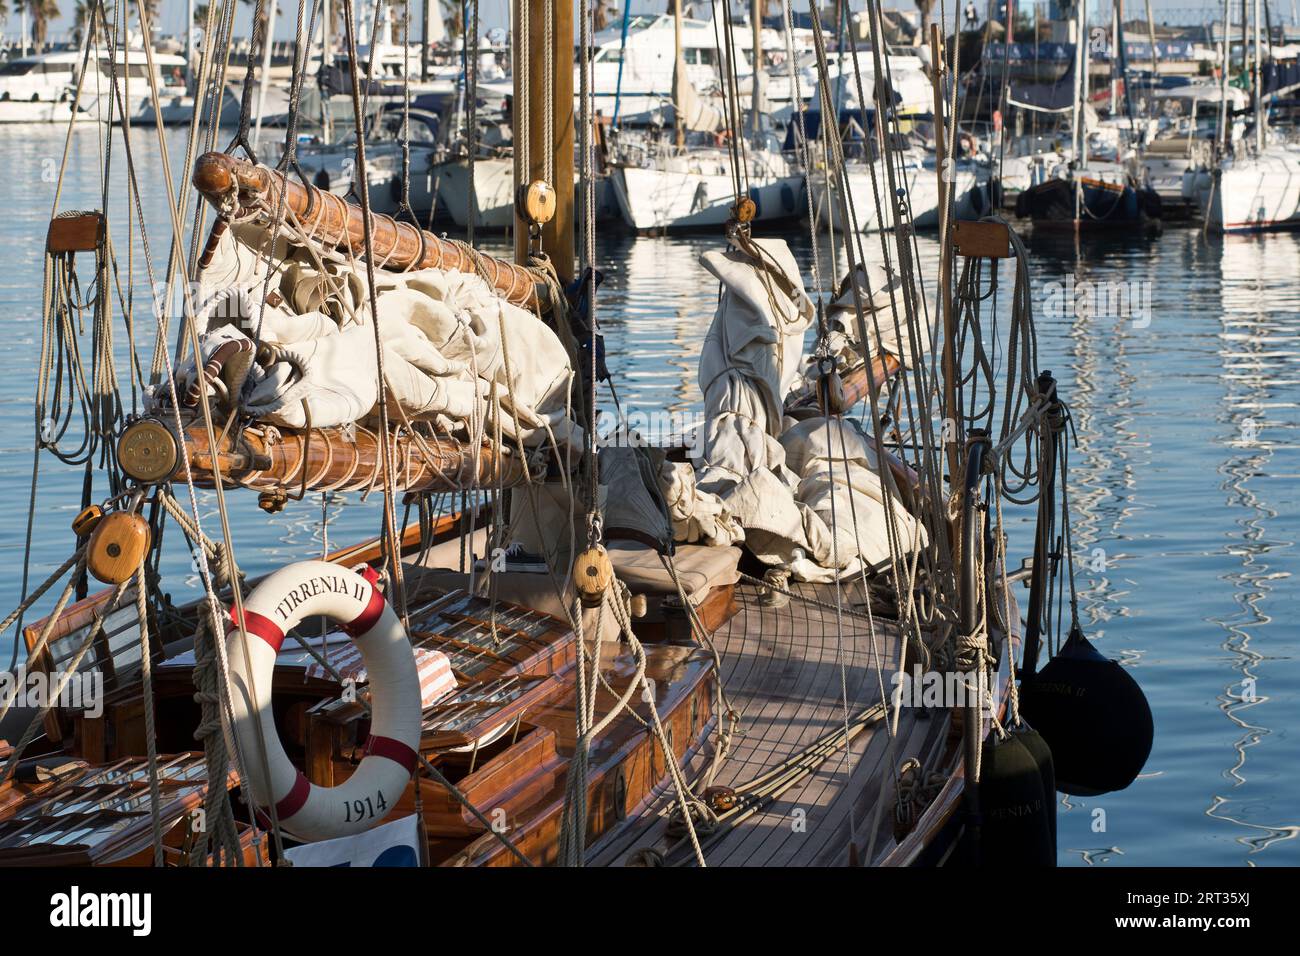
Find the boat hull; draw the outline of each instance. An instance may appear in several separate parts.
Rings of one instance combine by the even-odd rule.
[[[1244,232],[1300,228],[1300,151],[1287,150],[1224,165],[1216,174],[1208,172],[1196,178],[1191,188],[1195,190],[1209,228],[1219,232]]]
[[[723,225],[731,216],[735,198],[733,181],[725,164],[711,171],[704,169],[663,170],[630,166],[616,166],[610,177],[619,209],[626,224],[638,232],[699,229]],[[752,177],[747,194],[756,205],[755,222],[772,222],[797,217],[803,207],[800,197],[802,186],[801,177],[793,175]]]
[[[1070,228],[1128,228],[1148,225],[1159,218],[1160,198],[1153,190],[1146,188],[1139,189],[1127,183],[1119,183],[1083,176],[1078,179],[1078,195],[1076,199],[1076,180],[1055,178],[1038,184],[1021,193],[1017,200],[1016,215],[1033,220],[1035,228],[1065,227]]]
[[[427,184],[423,184],[420,191],[420,208],[429,209],[433,203],[432,191],[436,189],[438,198],[456,226],[463,229],[471,223],[478,229],[506,230],[513,224],[514,177],[513,160],[505,158],[482,158],[475,161],[473,169],[473,194],[471,198],[469,163],[464,159],[450,160],[435,166]],[[413,183],[413,205],[417,199]]]
[[[873,232],[892,227],[892,215],[888,201],[887,173],[883,164],[877,162],[869,165],[864,163],[850,164],[846,174],[853,216],[859,232]],[[934,229],[940,226],[938,180],[935,170],[919,164],[904,165],[900,187],[905,189],[912,224],[919,229]],[[954,212],[957,219],[974,218],[988,211],[987,186],[978,188],[974,170],[959,167],[953,172]],[[827,196],[827,182],[823,173],[810,177],[819,219],[828,219],[836,231],[843,231],[839,183],[832,179]],[[883,218],[877,206],[877,194],[883,209]]]

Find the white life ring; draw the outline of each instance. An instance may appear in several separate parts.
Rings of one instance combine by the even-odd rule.
[[[370,828],[391,811],[404,792],[416,763],[421,729],[421,692],[415,657],[400,620],[374,584],[378,576],[368,567],[362,575],[323,561],[303,561],[283,567],[266,578],[243,602],[245,621],[242,630],[232,618],[226,641],[235,729],[253,800],[261,807],[275,806],[278,823],[296,838],[311,841],[351,835]],[[328,788],[314,785],[288,760],[279,738],[271,709],[271,688],[276,657],[286,634],[305,618],[321,614],[338,622],[356,643],[364,661],[372,700],[372,728],[360,766],[342,785]]]

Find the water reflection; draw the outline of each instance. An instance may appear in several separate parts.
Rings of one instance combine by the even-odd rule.
[[[1300,726],[1300,649],[1294,625],[1300,386],[1300,239],[1290,236],[1208,241],[1195,230],[1171,230],[1160,238],[1029,237],[1039,332],[1039,366],[1054,370],[1073,409],[1079,436],[1071,484],[1084,625],[1103,652],[1136,670],[1153,707],[1158,736],[1147,770],[1125,793],[1061,801],[1063,864],[1300,863],[1294,749],[1286,749]],[[620,399],[626,406],[682,413],[699,409],[696,362],[717,302],[717,284],[698,263],[700,252],[723,246],[721,235],[658,239],[602,238],[600,313]],[[0,281],[0,315],[6,346],[0,353],[0,483],[12,505],[0,512],[0,547],[10,569],[21,566],[33,433],[31,391],[38,350],[41,260],[53,186],[42,178],[45,160],[62,152],[60,132],[0,131],[11,187],[0,231],[8,257]],[[268,518],[250,496],[230,495],[239,563],[252,575],[326,547],[373,536],[378,528],[378,501],[334,494],[327,503],[328,529],[323,524],[319,496]],[[70,553],[81,475],[45,464],[41,474],[33,575],[38,581]],[[1072,281],[1146,283],[1152,297],[1149,326],[1112,313],[1047,314],[1044,284]],[[74,133],[74,156],[61,208],[99,206],[99,140],[93,128]],[[805,232],[788,235],[811,291],[816,261],[824,289],[843,275],[846,261],[834,262],[822,235],[818,255]],[[162,574],[178,600],[198,585],[179,537],[170,531]],[[133,133],[139,181],[146,186],[162,181],[151,131]],[[165,196],[148,190],[141,196],[155,251],[167,249]],[[917,265],[932,299],[938,255],[932,236],[916,238]],[[1011,513],[1013,562],[1031,550],[1031,515]],[[119,249],[126,241],[127,199],[114,193],[109,200]],[[3,611],[17,603],[17,574],[0,584]],[[215,529],[215,496],[199,493],[204,525]],[[1107,832],[1093,832],[1096,809],[1106,810]],[[148,343],[153,321],[143,316],[137,334]],[[866,237],[860,250],[879,252],[879,238]],[[141,256],[135,256],[136,282],[145,282]]]
[[[1280,841],[1293,839],[1300,830],[1295,824],[1254,822],[1242,816],[1272,816],[1277,810],[1240,791],[1252,782],[1253,773],[1248,774],[1251,752],[1274,733],[1262,720],[1271,714],[1272,688],[1279,682],[1269,666],[1269,654],[1253,645],[1273,619],[1266,606],[1277,582],[1291,575],[1272,566],[1269,559],[1274,551],[1290,549],[1292,542],[1269,535],[1270,526],[1280,513],[1267,501],[1269,475],[1275,478],[1274,456],[1293,449],[1296,403],[1278,390],[1293,384],[1296,337],[1295,319],[1300,306],[1294,284],[1300,273],[1300,243],[1293,241],[1268,242],[1253,238],[1233,239],[1222,243],[1223,272],[1220,347],[1224,400],[1218,417],[1226,456],[1218,470],[1235,527],[1227,532],[1223,551],[1231,566],[1221,577],[1230,587],[1234,612],[1211,619],[1226,632],[1221,644],[1234,675],[1217,697],[1218,706],[1238,734],[1232,742],[1233,758],[1221,775],[1230,782],[1229,795],[1214,794],[1205,815],[1245,831],[1235,838],[1252,856]]]

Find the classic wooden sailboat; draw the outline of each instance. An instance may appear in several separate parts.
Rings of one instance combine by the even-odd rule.
[[[1072,143],[1068,162],[1057,164],[1052,174],[1022,190],[1016,198],[1015,215],[1033,220],[1035,228],[1097,229],[1102,228],[1159,228],[1161,210],[1160,197],[1151,187],[1140,159],[1117,157],[1114,161],[1090,158],[1087,126],[1090,107],[1089,44],[1083,40],[1087,29],[1087,0],[1075,12],[1073,20],[1076,88],[1073,99],[1071,129]]]
[[[553,32],[522,26],[516,41],[528,49],[519,110],[538,149],[518,151],[517,261],[505,261],[354,205],[287,174],[223,152],[197,158],[191,183],[217,217],[191,262],[197,301],[183,308],[188,366],[158,329],[159,375],[138,415],[113,421],[107,499],[88,495],[70,561],[24,598],[24,609],[64,580],[52,612],[22,630],[30,666],[58,686],[0,749],[0,863],[271,864],[328,840],[353,840],[386,820],[414,820],[421,861],[434,865],[912,865],[945,861],[1052,863],[1050,756],[1009,771],[1007,754],[1030,761],[1013,688],[1021,645],[1031,675],[1041,646],[1054,648],[1047,551],[1038,555],[1024,636],[1006,557],[1002,502],[1007,480],[1041,484],[1039,547],[1050,548],[1064,410],[1050,375],[1036,369],[1025,250],[1003,222],[944,222],[941,293],[933,328],[910,262],[910,225],[896,203],[889,268],[857,266],[815,307],[783,242],[756,236],[742,206],[727,224],[727,246],[702,257],[722,293],[701,361],[707,435],[694,462],[684,446],[596,441],[591,431],[602,376],[594,275],[574,268],[593,265],[590,90],[575,117],[564,71],[542,72],[568,45],[573,9],[558,1]],[[380,536],[250,581],[239,571],[224,496],[254,490],[268,512],[329,489],[382,493]],[[977,351],[980,270],[1014,262],[1018,381],[996,421],[992,378],[958,376]],[[51,221],[46,328],[55,349],[78,253],[105,275],[111,254],[104,215],[88,212]],[[193,552],[203,596],[177,604],[158,575],[158,553],[178,533]],[[75,676],[103,681],[102,708],[79,706],[62,694]],[[569,191],[576,131],[584,224],[578,257]],[[194,489],[212,489],[222,531],[209,536]],[[99,307],[91,325],[103,344],[113,315]],[[108,588],[70,603],[91,575]],[[1029,472],[1007,464],[1015,448],[1028,454]],[[804,333],[816,324],[817,350],[803,356]],[[833,129],[827,155],[843,165]]]

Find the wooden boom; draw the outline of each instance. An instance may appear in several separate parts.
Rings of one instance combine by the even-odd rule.
[[[365,218],[361,208],[332,193],[304,184],[277,171],[219,152],[209,152],[197,159],[192,179],[195,189],[222,212],[234,212],[254,208],[261,200],[270,220],[283,191],[285,204],[308,234],[325,249],[345,246],[354,254],[364,254]],[[537,275],[525,267],[490,256],[474,253],[466,245],[452,242],[386,215],[372,213],[372,242],[376,267],[396,271],[432,268],[480,274],[509,302],[532,310],[538,306]]]
[[[377,433],[356,425],[349,436],[340,427],[316,428],[282,433],[277,441],[268,442],[266,433],[258,429],[246,429],[233,439],[228,435],[220,437],[217,459],[223,479],[255,490],[278,491],[291,495],[300,491],[359,491],[384,487],[383,462]],[[393,440],[392,451],[398,492],[443,488],[460,490],[478,487],[511,487],[524,483],[527,469],[518,456],[506,454],[486,443],[479,449],[451,438],[425,438],[421,444],[405,433]],[[197,422],[186,427],[185,438],[194,484],[211,488],[215,483],[214,462],[203,426]],[[184,465],[178,478],[184,480]]]
[[[898,359],[891,354],[882,352],[872,359],[870,366],[859,365],[843,373],[842,384],[846,405],[850,407],[868,398],[874,389],[884,387],[902,367]],[[818,402],[816,391],[812,390],[793,401],[791,407],[797,409],[817,407]]]

